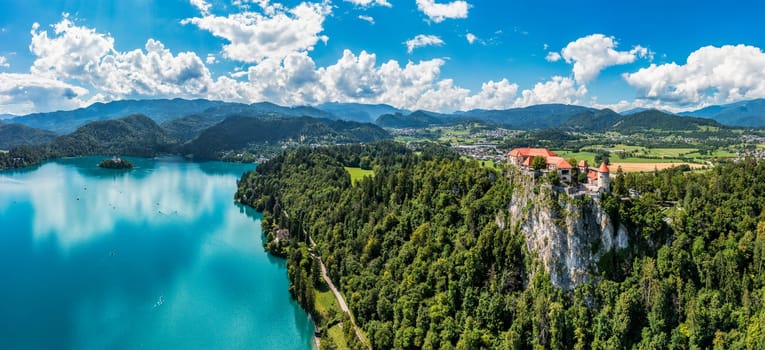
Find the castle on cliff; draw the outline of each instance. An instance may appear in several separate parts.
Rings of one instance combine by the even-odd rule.
[[[591,167],[586,160],[580,161],[575,168],[567,160],[559,156],[555,153],[545,148],[516,148],[507,153],[507,163],[528,173],[534,173],[538,172],[545,173],[556,172],[558,176],[564,183],[572,185],[578,174],[586,174],[586,183],[579,183],[583,190],[590,193],[607,193],[611,191],[610,184],[610,171],[607,165],[603,163],[597,168]],[[540,164],[534,164],[534,157],[543,157],[545,161],[540,169]]]

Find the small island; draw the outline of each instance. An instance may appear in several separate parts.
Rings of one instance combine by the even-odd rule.
[[[97,165],[102,168],[113,169],[131,169],[135,166],[129,161],[115,156],[110,159],[104,159]]]

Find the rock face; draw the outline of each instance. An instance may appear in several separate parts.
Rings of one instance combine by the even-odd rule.
[[[612,251],[628,248],[628,229],[622,225],[615,227],[610,217],[595,199],[587,198],[574,198],[566,194],[554,191],[550,185],[536,182],[530,177],[510,169],[510,181],[515,185],[507,220],[499,220],[501,225],[507,224],[512,228],[518,229],[524,234],[529,251],[536,254],[551,278],[553,284],[567,290],[589,281],[599,273],[597,264],[604,255]]]

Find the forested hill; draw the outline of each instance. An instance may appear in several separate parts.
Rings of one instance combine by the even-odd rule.
[[[206,159],[219,159],[221,151],[242,150],[254,145],[263,144],[277,145],[281,142],[291,140],[296,143],[305,144],[325,144],[370,142],[390,138],[389,134],[379,127],[372,124],[336,120],[320,119],[309,117],[281,118],[256,118],[244,116],[232,116],[213,126],[206,129],[195,139],[181,148],[182,154],[191,155],[195,158]]]
[[[10,123],[8,124],[0,124],[0,150],[7,150],[15,147],[22,146],[43,145],[49,143],[58,136],[54,133],[49,131],[29,127],[22,124]]]
[[[499,228],[497,217],[507,209],[513,186],[502,174],[438,149],[409,151],[393,143],[371,145],[292,150],[265,163],[241,179],[236,198],[264,212],[263,225],[271,243],[276,228],[288,228],[291,236],[289,245],[269,243],[267,249],[287,255],[292,294],[318,319],[320,333],[338,319],[325,317],[314,308],[313,290],[321,282],[308,250],[308,236],[313,238],[333,280],[343,292],[359,324],[375,349],[455,348],[460,349],[516,349],[539,348],[560,349],[765,348],[765,214],[765,163],[746,162],[722,165],[706,172],[686,173],[678,169],[617,177],[613,181],[615,196],[607,196],[601,203],[612,218],[638,234],[630,238],[629,249],[612,252],[599,263],[603,273],[592,282],[566,292],[553,286],[516,228]],[[353,186],[344,166],[357,166],[363,162],[375,171]],[[627,196],[627,189],[637,189],[641,195],[628,201],[616,199]]]
[[[71,134],[57,138],[49,147],[52,156],[56,157],[67,156],[96,155],[121,155],[144,156],[154,156],[161,153],[168,153],[171,149],[171,141],[163,130],[151,119],[143,115],[133,115],[114,120],[92,122],[81,127]]]

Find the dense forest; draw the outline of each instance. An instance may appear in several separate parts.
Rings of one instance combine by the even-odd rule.
[[[310,250],[320,255],[374,349],[422,349],[519,349],[538,348],[561,349],[689,349],[693,348],[758,349],[765,348],[765,197],[765,163],[749,161],[721,165],[703,172],[687,172],[678,169],[642,174],[619,175],[613,182],[615,196],[606,196],[601,203],[610,215],[632,229],[630,248],[606,256],[596,281],[567,291],[554,287],[517,229],[498,227],[496,216],[507,208],[512,190],[510,183],[500,172],[460,158],[441,148],[409,150],[395,143],[296,150],[275,157],[241,178],[236,198],[264,212],[263,224],[269,240],[268,249],[287,257],[293,297],[315,315],[313,289],[322,283]],[[363,164],[375,172],[354,185],[343,167]],[[273,243],[275,228],[289,228],[290,242]],[[317,320],[321,330],[337,320]],[[640,194],[627,200],[630,188]],[[350,336],[351,347],[363,347]],[[332,348],[332,341],[324,341],[322,347]],[[311,238],[318,244],[309,250]]]

